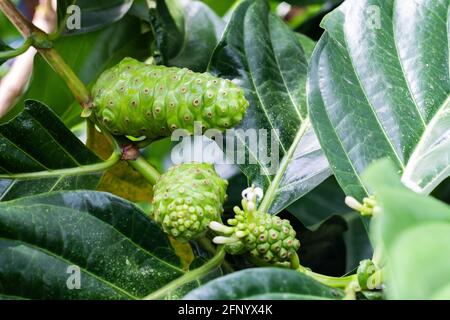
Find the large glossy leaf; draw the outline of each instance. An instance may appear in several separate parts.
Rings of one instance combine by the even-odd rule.
[[[370,167],[364,176],[366,182],[377,192],[377,198],[382,209],[382,213],[374,222],[373,236],[377,245],[382,248],[386,266],[387,276],[387,287],[388,297],[392,299],[450,299],[450,280],[449,261],[450,207],[433,198],[417,194],[401,185],[400,178],[393,164],[387,161],[382,161]],[[397,179],[397,183],[386,183],[386,181]],[[379,178],[381,175],[388,178],[384,180]]]
[[[132,204],[114,196],[104,193],[84,192],[65,192],[21,199],[0,204],[0,295],[37,299],[135,299],[144,297],[184,274],[180,260],[175,254],[165,235],[156,224]],[[179,297],[199,284],[194,283],[172,292],[171,297]],[[79,289],[74,289],[66,284],[77,283],[70,275],[77,276],[74,270],[79,270]]]
[[[395,162],[398,169],[405,172],[404,181],[417,191],[428,192],[447,175],[448,157],[446,153],[439,153],[448,141],[445,122],[447,117],[450,87],[448,41],[448,10],[450,4],[448,0],[430,1],[426,0],[408,1],[380,0],[347,0],[344,4],[327,16],[322,23],[326,31],[315,50],[310,68],[308,99],[312,122],[336,177],[346,193],[361,198],[368,192],[359,175],[375,160],[387,156]]]
[[[111,0],[107,1],[101,0],[58,0],[57,7],[58,25],[61,31],[73,34],[74,33],[91,32],[113,23],[124,17],[133,4],[133,0]],[[80,29],[71,27],[67,29],[67,20],[71,26],[72,24],[70,17],[79,14]],[[80,11],[71,10],[73,5],[78,7]]]
[[[235,132],[237,143],[234,148],[245,149],[246,163],[239,165],[251,182],[266,189],[265,208],[272,213],[276,213],[305,194],[330,175],[328,164],[322,152],[309,122],[306,107],[305,87],[307,68],[307,61],[303,50],[297,37],[279,18],[272,14],[266,1],[254,1],[249,0],[241,2],[235,10],[221,40],[210,62],[209,70],[219,76],[232,79],[244,88],[246,97],[250,103],[246,116]],[[259,138],[256,152],[243,133],[261,129],[267,130],[268,138],[267,144]],[[271,163],[263,159],[267,155],[273,155]],[[270,139],[277,145],[272,149]],[[270,166],[274,166],[276,170],[271,170]],[[256,141],[251,141],[254,147]]]
[[[340,299],[343,295],[341,291],[327,287],[304,275],[296,271],[277,268],[257,268],[237,272],[212,281],[205,285],[189,293],[184,299],[201,300],[222,300],[249,299],[253,300],[260,299],[287,300],[285,299],[305,300]]]
[[[150,19],[155,37],[158,52],[155,56],[158,63],[170,66],[185,67],[197,72],[201,72],[205,71],[212,53],[220,37],[224,27],[224,22],[206,5],[200,1],[186,0],[156,0],[156,8],[150,9]]]
[[[99,181],[101,174],[96,172],[83,173],[80,167],[101,163],[100,159],[87,149],[64,125],[53,112],[44,105],[38,102],[28,100],[24,110],[21,114],[12,120],[0,126],[0,200],[4,201],[27,195],[47,192],[57,190],[95,189]],[[38,177],[29,173],[44,172],[50,173],[58,169],[76,169],[55,175],[42,175]]]
[[[95,81],[101,72],[119,61],[124,57],[131,56],[139,58],[145,57],[149,54],[147,46],[148,40],[147,35],[142,35],[139,20],[133,17],[127,17],[105,29],[96,32],[59,38],[54,44],[55,48],[65,61],[74,71],[83,82],[89,86]],[[32,79],[29,88],[23,98],[9,115],[10,117],[19,112],[23,106],[23,100],[28,99],[35,99],[43,102],[50,106],[69,128],[83,121],[80,117],[81,109],[67,86],[42,57],[38,55],[35,59]]]

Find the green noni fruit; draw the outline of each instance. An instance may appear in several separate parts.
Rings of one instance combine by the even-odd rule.
[[[226,198],[227,181],[222,179],[215,171],[211,164],[203,163],[187,163],[171,167],[165,174],[163,174],[154,186],[153,211],[153,219],[162,225],[164,231],[178,240],[184,242],[200,238],[205,234],[211,221],[219,221],[223,210],[223,204]]]
[[[225,235],[213,238],[215,243],[224,245],[227,252],[231,254],[241,254],[248,253],[253,257],[266,263],[281,266],[289,267],[292,259],[295,255],[300,246],[300,242],[296,237],[296,233],[288,220],[256,210],[256,200],[243,199],[242,204],[243,209],[234,207],[235,217],[228,220],[228,226],[215,222],[210,223],[210,228]]]
[[[223,131],[234,126],[241,121],[248,106],[248,102],[244,96],[243,90],[229,80],[217,78],[208,73],[195,73],[185,68],[148,65],[131,58],[125,58],[118,64],[105,72],[101,75],[93,88],[93,107],[97,120],[113,134],[137,137],[145,136],[151,139],[168,136],[176,129],[186,129],[190,134],[194,133],[194,121],[199,122],[203,131],[212,128]]]

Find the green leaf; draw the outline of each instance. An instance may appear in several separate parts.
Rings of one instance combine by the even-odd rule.
[[[364,176],[367,183],[372,189],[376,190],[377,201],[383,210],[382,218],[379,223],[380,232],[379,236],[386,246],[395,242],[402,232],[416,226],[432,223],[438,221],[450,223],[450,207],[440,201],[433,198],[417,194],[401,185],[399,181],[400,177],[396,173],[394,163],[386,161],[379,161],[369,168]],[[397,179],[397,184],[386,183],[379,178],[382,175],[388,182]]]
[[[58,23],[60,30],[71,34],[89,32],[95,31],[111,24],[123,18],[133,4],[133,0],[111,0],[107,1],[99,0],[59,0],[57,6]],[[72,23],[71,20],[77,14],[79,14],[80,24],[81,29],[72,28],[68,28],[66,22]],[[79,9],[79,12],[72,10],[72,5],[76,5]]]
[[[450,277],[448,257],[450,253],[448,244],[450,240],[450,207],[443,203],[431,197],[417,194],[401,185],[400,178],[395,169],[395,165],[389,161],[379,161],[368,169],[368,173],[364,175],[364,181],[376,192],[376,196],[382,211],[380,216],[376,216],[372,224],[372,232],[376,245],[382,248],[387,272],[387,287],[388,297],[392,299],[437,299],[450,298],[448,290]],[[379,178],[380,174],[384,176],[388,183]],[[397,178],[397,183],[390,182]]]
[[[221,77],[233,79],[244,88],[250,106],[246,116],[235,132],[235,137],[238,143],[234,146],[238,151],[244,149],[246,160],[240,167],[252,183],[265,189],[266,193],[262,208],[272,213],[278,212],[308,192],[329,176],[330,170],[309,122],[306,105],[306,87],[307,61],[303,50],[297,37],[279,18],[272,14],[266,1],[241,1],[235,10],[220,42],[215,51],[208,70]],[[269,140],[265,146],[263,138],[258,140],[259,148],[254,148],[255,140],[250,145],[246,134],[259,129],[266,130],[268,139],[273,141],[274,149]],[[268,154],[272,161],[263,161]]]
[[[296,271],[277,268],[257,268],[240,271],[217,279],[189,293],[184,299],[201,300],[225,300],[248,299],[252,300],[263,299],[284,300],[288,299],[299,300],[341,299],[343,295],[341,291],[327,287],[312,279]]]
[[[390,246],[388,280],[389,278],[388,295],[390,299],[443,299],[447,300],[450,299],[450,261],[448,258],[450,254],[450,223],[430,223],[432,224],[419,225],[406,231],[402,232],[394,244]]]
[[[90,166],[99,166],[99,171],[103,165],[100,160],[79,141],[64,125],[53,112],[44,105],[36,101],[27,100],[24,111],[12,120],[0,126],[0,200],[4,201],[28,195],[58,190],[95,189],[101,176],[101,172],[83,172],[82,167]],[[57,174],[53,171],[66,168]]]
[[[223,0],[219,1],[215,0],[201,0],[206,4],[220,16],[224,16],[233,6],[238,0]]]
[[[305,56],[309,62],[310,60],[316,44],[316,42],[308,37],[308,36],[298,33],[297,34],[298,40],[299,40],[301,45],[304,50],[305,54]]]
[[[167,238],[157,225],[131,203],[106,193],[81,191],[55,193],[0,203],[0,295],[34,299],[137,299],[154,292],[185,273]],[[75,267],[80,269],[80,290],[70,290],[67,285],[71,281],[70,277]],[[171,293],[176,296],[183,295],[199,283],[193,283]]]
[[[348,0],[324,19],[322,24],[326,31],[315,49],[310,68],[308,100],[313,125],[337,179],[346,193],[360,199],[370,192],[361,179],[361,173],[374,161],[388,156],[404,174],[403,181],[417,191],[428,192],[448,175],[447,169],[449,156],[438,151],[446,148],[448,138],[443,125],[446,121],[450,88],[448,44],[448,14],[449,4],[448,0],[422,1],[371,0],[363,1]]]
[[[148,43],[147,35],[142,35],[140,29],[140,23],[138,19],[131,17],[127,17],[105,29],[91,33],[59,38],[54,44],[55,48],[65,61],[69,65],[85,84],[91,86],[101,72],[115,64],[126,56],[145,57],[148,53],[147,43]],[[23,101],[27,99],[33,99],[41,101],[50,106],[53,110],[64,122],[67,126],[71,127],[79,123],[83,120],[80,116],[81,108],[66,85],[41,56],[37,56],[34,63],[32,79],[29,88],[22,99],[16,106],[14,111],[9,116],[17,114],[23,106]]]
[[[160,0],[156,0],[156,8],[150,10],[150,19],[156,41],[156,45],[159,51],[159,55],[156,55],[157,63],[169,66],[185,67],[194,71],[201,72],[205,71],[212,53],[219,39],[224,27],[224,23],[210,8],[200,1]]]

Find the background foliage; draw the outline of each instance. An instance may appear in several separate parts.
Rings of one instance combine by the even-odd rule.
[[[448,196],[448,114],[450,85],[448,43],[448,0],[424,1],[364,0],[316,0],[264,1],[130,0],[98,1],[58,1],[56,30],[52,37],[53,47],[89,89],[102,72],[128,55],[146,62],[187,68],[234,80],[243,88],[251,107],[238,129],[274,129],[279,151],[268,146],[252,151],[244,134],[235,134],[234,150],[243,145],[250,164],[216,166],[219,173],[229,181],[225,219],[241,199],[241,191],[252,184],[263,188],[266,195],[259,208],[290,220],[301,242],[299,254],[302,265],[332,278],[354,274],[361,260],[373,258],[374,248],[381,248],[386,269],[384,293],[390,299],[450,298],[448,250],[449,219]],[[215,264],[208,249],[194,243],[183,245],[167,237],[148,216],[153,188],[129,163],[111,155],[115,147],[108,138],[80,118],[80,106],[70,90],[41,55],[35,55],[32,78],[8,114],[0,120],[0,298],[27,299],[143,299],[158,298],[215,299],[343,299],[346,291],[324,285],[303,273],[277,268],[258,268],[244,257],[226,257],[226,265]],[[178,144],[164,138],[141,151],[146,160],[161,172],[173,164],[169,155]],[[383,215],[365,219],[344,204],[345,195],[361,198],[375,193]],[[18,47],[23,41],[4,15],[0,14],[0,51],[4,52]],[[79,266],[83,279],[82,290],[66,290],[67,267]],[[75,3],[82,9],[81,30],[66,29],[67,8]],[[269,172],[270,163],[262,161],[261,155],[278,154],[282,162],[276,172]],[[8,72],[13,60],[3,59],[0,76]],[[367,23],[372,8],[377,8],[378,20]],[[14,1],[26,15],[33,16],[22,1]],[[197,154],[195,139],[184,139]],[[357,297],[368,300],[375,296],[364,292]],[[197,276],[195,270],[209,270]]]

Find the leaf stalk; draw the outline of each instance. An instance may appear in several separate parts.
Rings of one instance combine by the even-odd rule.
[[[30,38],[28,38],[20,47],[15,49],[6,51],[0,52],[0,59],[9,59],[14,58],[24,53],[29,49],[32,44],[32,39]]]
[[[136,160],[131,160],[127,162],[144,177],[150,184],[155,185],[161,175],[160,174],[141,154]]]
[[[8,174],[0,174],[0,179],[29,179],[46,178],[58,176],[65,176],[85,174],[99,172],[106,170],[115,165],[119,161],[121,157],[121,153],[114,152],[108,160],[99,163],[72,168],[64,169],[51,170],[35,172],[26,173]]]

